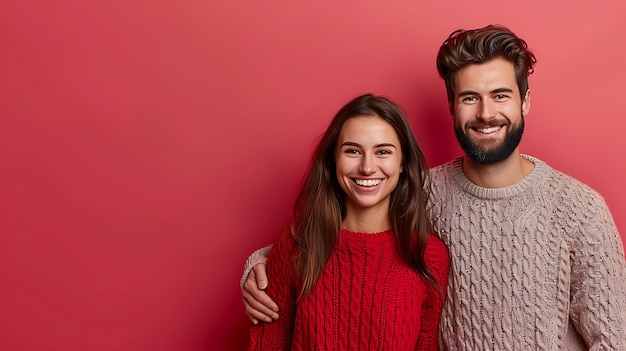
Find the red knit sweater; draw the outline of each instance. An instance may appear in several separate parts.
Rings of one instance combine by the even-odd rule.
[[[271,323],[262,323],[251,327],[251,350],[438,350],[437,337],[443,302],[435,291],[427,285],[417,273],[400,260],[395,239],[391,231],[371,234],[359,233],[342,230],[336,247],[329,259],[317,283],[311,293],[296,303],[300,285],[295,274],[296,243],[289,231],[279,236],[271,252],[268,263],[268,274],[269,284],[267,292],[276,302],[280,308],[279,319]],[[448,277],[449,257],[446,246],[432,234],[426,246],[425,259],[428,267],[438,280],[445,292]]]

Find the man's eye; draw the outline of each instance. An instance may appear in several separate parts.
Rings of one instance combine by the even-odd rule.
[[[503,94],[497,94],[495,97],[496,100],[503,100],[508,98],[508,96]]]
[[[477,98],[472,96],[470,96],[463,98],[462,102],[463,101],[465,103],[473,103],[477,101]]]

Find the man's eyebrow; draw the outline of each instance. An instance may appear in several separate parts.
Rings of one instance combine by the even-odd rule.
[[[490,92],[491,94],[506,93],[513,93],[513,90],[509,88],[503,87],[501,88],[495,89]]]
[[[491,94],[506,93],[513,93],[513,90],[509,88],[505,87],[501,87],[490,91],[489,93]],[[470,90],[466,90],[459,93],[458,96],[459,97],[474,95],[480,95],[478,92]]]
[[[460,92],[458,95],[459,97],[471,95],[480,95],[477,92],[469,90],[467,90]]]

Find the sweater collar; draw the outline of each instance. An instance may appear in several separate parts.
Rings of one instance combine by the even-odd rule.
[[[464,174],[462,168],[462,156],[455,159],[452,163],[452,176],[456,184],[465,192],[475,197],[483,199],[499,199],[517,195],[525,192],[532,188],[537,183],[544,178],[550,168],[546,163],[534,157],[523,154],[520,155],[535,165],[534,169],[520,181],[512,185],[501,188],[487,188],[481,187],[471,182]]]
[[[360,242],[364,241],[369,242],[383,241],[388,239],[393,236],[391,230],[388,230],[380,232],[370,233],[356,232],[350,231],[344,228],[342,228],[340,232],[340,238],[343,240],[356,241],[360,241]]]

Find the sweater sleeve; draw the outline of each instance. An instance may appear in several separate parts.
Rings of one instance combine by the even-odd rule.
[[[442,290],[441,293],[437,291],[429,286],[427,288],[427,294],[422,305],[420,328],[421,328],[415,350],[430,350],[434,351],[438,350],[438,332],[443,306],[445,299],[447,288],[450,260],[449,253],[445,245],[440,239],[433,235],[431,235],[427,243],[425,254],[425,261],[428,268],[437,280]]]
[[[277,304],[279,308],[279,318],[275,321],[268,323],[260,323],[256,325],[251,325],[250,332],[250,343],[249,350],[289,350],[291,346],[291,341],[295,316],[297,291],[295,273],[296,243],[288,227],[277,238],[269,255],[268,262],[268,284],[267,293]]]
[[[620,236],[607,206],[599,194],[593,194],[587,198],[589,207],[582,211],[573,212],[580,229],[572,231],[578,235],[572,239],[571,296],[570,316],[577,330],[584,339],[590,350],[626,350],[626,265],[624,257],[624,250]]]
[[[244,265],[244,270],[240,282],[240,288],[243,289],[245,283],[251,270],[252,270],[254,266],[261,263],[263,264],[267,264],[267,260],[271,250],[271,245],[268,245],[253,252],[247,259]]]

